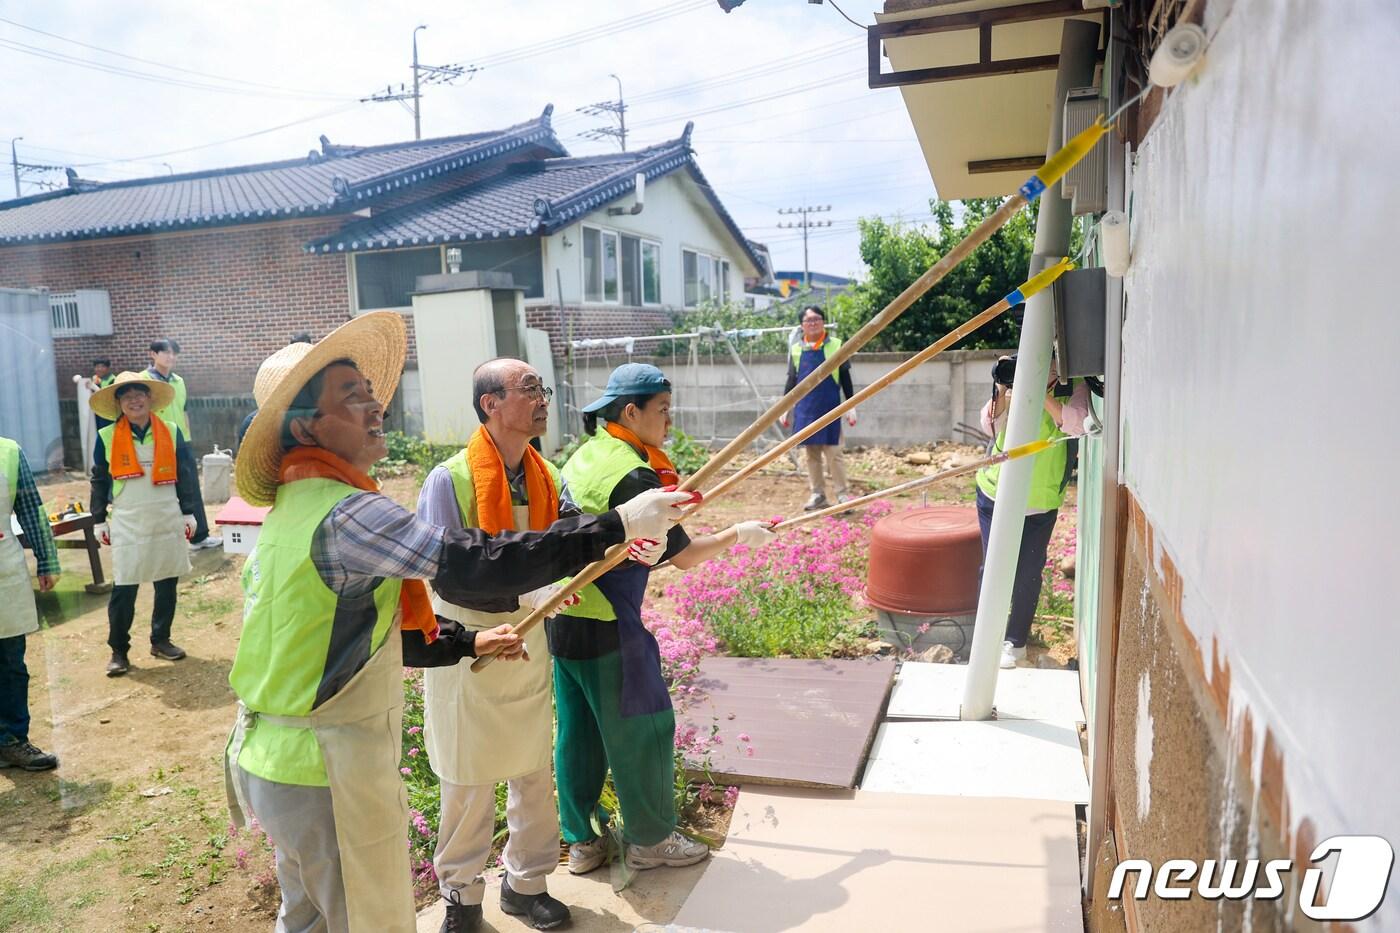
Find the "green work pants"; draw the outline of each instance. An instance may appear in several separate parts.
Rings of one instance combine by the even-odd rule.
[[[675,830],[674,787],[674,714],[673,710],[625,718],[620,715],[622,676],[620,654],[616,651],[591,660],[554,659],[554,681],[558,728],[555,746],[555,769],[563,840],[571,844],[596,838],[590,817],[597,811],[601,825],[607,818],[598,805],[609,767],[611,767],[623,823],[622,834],[626,843],[647,846],[661,841]]]

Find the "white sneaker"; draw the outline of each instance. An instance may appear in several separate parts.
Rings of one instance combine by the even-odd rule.
[[[586,842],[571,844],[569,848],[568,869],[571,874],[579,875],[591,872],[607,862],[608,854],[608,845],[606,837],[598,837]]]
[[[1018,666],[1018,662],[1025,660],[1026,654],[1026,647],[1014,647],[1010,641],[1003,642],[1000,664],[1001,669],[1012,669]]]
[[[697,863],[709,855],[710,850],[707,845],[692,840],[677,831],[656,844],[649,846],[627,845],[626,864],[637,871],[659,867],[680,867]]]

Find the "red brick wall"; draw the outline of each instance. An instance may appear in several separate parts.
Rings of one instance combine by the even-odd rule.
[[[57,292],[83,287],[105,289],[110,294],[114,334],[109,337],[55,338],[56,382],[61,397],[73,396],[72,373],[87,372],[93,356],[109,356],[117,370],[149,366],[148,343],[156,336],[178,340],[182,350],[177,369],[187,381],[190,395],[249,395],[259,363],[298,330],[319,338],[349,318],[348,281],[344,254],[308,256],[301,248],[308,240],[331,233],[345,222],[344,216],[184,232],[29,246],[0,248],[0,287],[44,287]]]
[[[573,306],[564,308],[564,322],[557,306],[546,307],[527,307],[525,311],[527,327],[546,330],[550,336],[551,348],[556,361],[563,361],[566,341],[571,335],[574,340],[662,334],[675,330],[671,312],[660,308]],[[575,352],[575,358],[591,355],[603,355],[603,350]],[[571,325],[572,334],[567,333]]]

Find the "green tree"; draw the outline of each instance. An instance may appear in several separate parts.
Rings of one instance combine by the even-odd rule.
[[[1021,211],[867,345],[867,349],[913,352],[924,348],[1020,285],[1027,277],[1034,237],[1035,205]],[[1000,206],[1002,198],[964,200],[961,215],[956,218],[952,202],[929,201],[934,218],[933,226],[890,223],[880,218],[862,218],[859,223],[861,235],[860,253],[870,272],[852,291],[833,300],[831,311],[847,337],[868,321]],[[1006,313],[961,342],[960,348],[1003,348],[1016,346],[1019,336],[1018,313]]]

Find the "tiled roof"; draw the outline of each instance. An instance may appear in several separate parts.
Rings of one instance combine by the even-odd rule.
[[[558,156],[568,154],[551,129],[552,104],[537,119],[496,131],[369,147],[337,146],[322,137],[322,150],[302,159],[111,183],[86,182],[71,174],[69,189],[0,203],[0,246],[151,232],[353,210],[377,197],[530,146]]]
[[[632,152],[577,158],[559,158],[513,164],[499,175],[454,191],[349,223],[337,233],[306,245],[309,252],[357,252],[429,244],[548,235],[574,222],[586,214],[634,192],[636,174],[644,173],[649,181],[685,168],[741,247],[759,269],[762,263],[697,166],[690,145],[691,124],[687,124],[684,133],[677,139]]]

